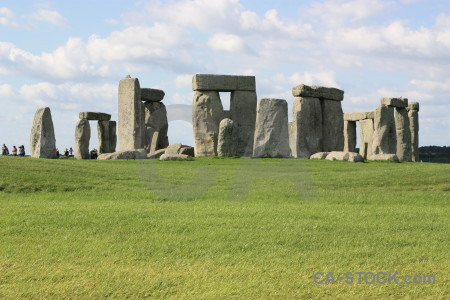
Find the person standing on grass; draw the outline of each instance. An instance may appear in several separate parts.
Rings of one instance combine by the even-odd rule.
[[[69,152],[69,156],[72,157],[73,155],[73,151],[72,147],[70,147]]]
[[[4,144],[3,143],[2,150],[2,155],[6,155],[5,156],[9,155],[9,151],[8,147]]]
[[[66,149],[64,153],[64,156],[67,157],[69,157],[69,152],[67,148]]]
[[[20,146],[19,147],[19,156],[20,156],[24,157],[25,155],[25,150],[24,145]]]
[[[17,156],[17,151],[18,151],[15,145],[14,145],[12,149],[12,154],[13,156]]]

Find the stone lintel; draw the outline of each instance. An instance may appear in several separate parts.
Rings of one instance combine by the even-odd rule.
[[[193,91],[208,91],[229,92],[237,90],[246,91],[255,91],[256,89],[255,76],[247,76],[225,75],[199,74],[193,75],[192,83],[192,87]]]
[[[79,114],[79,118],[82,119],[93,120],[104,121],[108,121],[111,119],[111,115],[109,114],[97,112],[80,112]]]
[[[297,86],[292,89],[292,93],[294,97],[311,97],[330,100],[341,101],[344,99],[344,91],[336,88],[331,88],[312,85],[312,86],[302,84]]]
[[[386,106],[390,106],[400,108],[404,108],[408,107],[408,100],[407,98],[403,98],[399,97],[401,98],[382,98],[381,100],[381,104]]]
[[[150,88],[141,88],[141,101],[150,102],[158,102],[162,101],[165,95],[165,93],[163,90]]]
[[[344,113],[344,121],[358,121],[366,119],[373,119],[374,117],[374,112],[354,112],[350,113]]]
[[[408,105],[407,110],[409,111],[414,110],[419,111],[419,103],[417,102],[410,102]]]

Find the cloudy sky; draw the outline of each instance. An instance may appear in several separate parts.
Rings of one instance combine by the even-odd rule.
[[[119,80],[129,74],[140,79],[141,87],[161,88],[166,92],[165,105],[188,110],[192,101],[191,78],[196,73],[256,75],[258,98],[273,97],[286,99],[292,108],[291,88],[302,83],[337,87],[345,91],[344,112],[371,111],[378,105],[381,97],[406,97],[421,104],[420,119],[420,145],[450,145],[450,6],[447,0],[328,0],[324,1],[260,0],[221,0],[125,1],[121,0],[0,1],[0,143],[28,145],[33,116],[37,108],[47,106],[51,107],[59,149],[73,146],[74,129],[80,111],[98,111],[111,113],[117,121],[117,87]],[[175,120],[169,123],[169,140],[193,145],[192,128],[187,121]],[[92,122],[92,146],[96,145],[96,124]],[[225,108],[229,105],[229,95],[222,94]]]

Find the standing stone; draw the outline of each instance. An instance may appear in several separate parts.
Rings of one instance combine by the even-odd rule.
[[[395,119],[396,133],[397,145],[396,154],[400,161],[408,161],[406,162],[412,161],[411,142],[411,137],[410,124],[408,114],[406,108],[395,108]]]
[[[159,135],[159,133],[160,132],[156,131],[154,133],[153,131],[153,136],[152,136],[150,148],[148,152],[151,154],[155,153],[158,149],[156,148],[158,147],[157,143]]]
[[[168,141],[167,135],[168,133],[168,124],[167,113],[166,108],[164,104],[160,102],[145,102],[144,105],[144,110],[145,114],[144,117],[144,121],[146,128],[144,148],[149,151],[151,145],[154,132],[157,131],[159,132],[158,138],[156,146],[156,150],[166,148],[168,145],[167,141]]]
[[[322,110],[319,98],[303,97],[295,97],[293,105],[293,120],[289,125],[289,138],[291,153],[293,157],[297,158],[310,157],[311,155],[322,151]]]
[[[233,121],[236,128],[234,132],[237,136],[237,142],[236,155],[250,157],[253,153],[253,147],[255,127],[256,118],[257,100],[256,92],[252,91],[232,91],[230,99],[230,117]]]
[[[139,80],[128,76],[119,82],[118,109],[118,123],[119,145],[120,151],[139,149],[143,147],[143,134],[142,136],[143,121],[141,113],[141,100]]]
[[[238,142],[237,127],[235,124],[235,122],[230,119],[226,118],[221,121],[219,127],[218,146],[217,153],[218,151],[218,156],[223,157],[233,157],[237,155],[238,151]]]
[[[344,127],[343,112],[341,102],[339,101],[323,99],[321,102],[322,111],[323,127],[322,126],[323,131],[322,135],[323,141],[323,152],[339,151],[343,151],[344,145]]]
[[[283,157],[285,158],[290,157],[289,138],[288,127],[288,108],[286,100],[265,98],[260,100],[259,106],[256,119],[256,124],[254,146],[253,157]]]
[[[88,120],[86,119],[81,119],[77,124],[75,134],[75,136],[74,157],[78,159],[88,159],[90,158],[89,151],[89,144],[91,133],[90,125]]]
[[[98,150],[99,154],[106,153],[111,153],[115,152],[117,136],[116,138],[116,122],[114,121],[98,121],[97,127],[98,131]]]
[[[45,108],[41,108],[36,111],[30,136],[30,151],[31,157],[38,158],[56,158],[56,142],[53,123],[50,108],[46,107]]]
[[[109,121],[109,135],[110,149],[111,153],[116,152],[117,140],[117,125],[116,121]]]
[[[367,160],[368,159],[372,156],[373,152],[372,151],[372,143],[374,131],[374,123],[373,119],[364,119],[359,122],[360,130],[360,147],[359,154]]]
[[[356,146],[356,122],[354,121],[344,121],[344,152],[355,152]]]
[[[412,161],[416,162],[420,161],[419,154],[419,123],[418,110],[410,110],[409,109],[408,114],[410,125],[411,139]]]
[[[217,156],[217,148],[219,128],[220,122],[223,118],[224,113],[222,104],[220,98],[219,93],[214,91],[205,91],[201,92],[197,91],[194,95],[193,103],[192,124],[193,122],[195,157],[213,156]]]
[[[394,107],[382,105],[375,110],[374,119],[374,129],[372,145],[372,153],[376,155],[379,154],[396,154],[396,135],[394,113]]]

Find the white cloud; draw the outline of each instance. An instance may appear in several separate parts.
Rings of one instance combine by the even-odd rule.
[[[68,23],[65,17],[64,17],[58,12],[54,10],[40,8],[33,12],[30,16],[31,19],[36,21],[45,22],[58,26],[67,26]]]
[[[179,74],[181,75],[177,75],[175,79],[175,86],[178,88],[182,88],[191,87],[192,85],[192,80],[193,74]]]
[[[221,50],[231,52],[244,52],[246,47],[243,39],[237,35],[231,34],[218,33],[218,34],[213,35],[208,41],[208,45],[212,48],[216,50]]]
[[[4,26],[7,27],[19,27],[19,25],[15,20],[15,15],[13,11],[8,8],[4,7],[0,7],[0,27]]]

